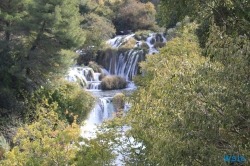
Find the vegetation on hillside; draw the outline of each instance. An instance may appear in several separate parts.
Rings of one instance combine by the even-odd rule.
[[[126,0],[57,0],[1,0],[0,5],[0,159],[0,165],[113,165],[119,152],[124,164],[131,165],[208,165],[249,164],[250,152],[249,120],[250,116],[250,64],[250,38],[249,34],[250,16],[250,3],[246,0],[233,1],[229,0],[207,1],[162,0],[159,4],[157,0],[146,1]],[[167,44],[164,46],[159,44],[160,54],[148,55],[146,61],[139,63],[143,74],[133,78],[139,87],[128,100],[131,104],[131,110],[124,116],[118,116],[99,127],[95,139],[86,139],[80,138],[80,124],[88,115],[93,106],[95,100],[91,95],[76,85],[59,79],[64,75],[73,59],[77,58],[73,50],[83,49],[88,53],[87,62],[95,59],[96,52],[104,47],[103,42],[114,35],[117,31],[126,30],[141,31],[137,33],[137,37],[143,37],[148,31],[158,29],[154,19],[155,13],[157,22],[166,28]],[[102,79],[105,89],[114,86],[126,85],[126,81],[107,76]],[[245,163],[230,163],[223,160],[225,155],[245,156]],[[121,111],[124,104],[124,95],[118,94],[114,100],[117,111]],[[98,65],[91,62],[92,67],[98,69]]]

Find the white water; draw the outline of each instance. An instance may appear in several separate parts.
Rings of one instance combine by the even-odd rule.
[[[113,105],[112,101],[112,97],[117,93],[130,93],[136,88],[135,84],[131,81],[132,77],[136,75],[138,70],[138,61],[143,59],[140,59],[143,51],[139,49],[131,49],[122,54],[118,55],[115,59],[110,58],[110,65],[108,70],[102,68],[102,73],[105,73],[107,75],[118,75],[124,77],[128,81],[127,88],[122,90],[102,91],[100,86],[101,82],[99,79],[100,73],[94,72],[91,68],[85,67],[74,67],[70,68],[68,75],[66,78],[67,80],[75,82],[81,82],[81,84],[85,86],[86,90],[90,91],[92,94],[98,98],[98,100],[94,108],[91,112],[88,118],[84,123],[86,124],[81,127],[81,135],[86,138],[94,138],[97,125],[103,124],[103,121],[111,119],[116,111]],[[133,38],[134,34],[130,35],[118,36],[114,38],[107,41],[112,47],[117,48],[121,46],[123,42],[129,39],[129,38]],[[149,45],[149,50],[148,54],[158,53],[158,49],[154,48],[154,43],[152,43],[152,40],[159,41],[159,39],[156,39],[156,34],[150,34],[145,42]],[[142,145],[133,141],[133,138],[124,137],[120,139],[132,139],[132,140],[128,141],[135,147]],[[120,160],[125,157],[118,153],[119,155],[116,161],[115,165],[124,165]],[[126,102],[124,110],[128,111],[131,106]],[[135,47],[140,47],[142,42],[138,41]],[[121,132],[124,132],[130,128],[128,127],[124,127]],[[165,37],[161,34],[164,43],[166,41]],[[124,147],[119,148],[126,148],[127,145],[124,140]]]
[[[121,53],[114,61],[116,62],[113,62],[112,58],[111,60],[109,69],[109,73],[111,73],[114,75],[118,75],[125,78],[127,81],[131,81],[132,77],[136,75],[138,70],[138,60],[143,53],[142,50],[136,50],[130,49],[132,50],[129,50],[124,53]],[[114,63],[115,63],[113,69],[111,65],[111,64]]]
[[[113,117],[113,115],[116,111],[112,103],[112,97],[101,97],[103,98],[99,98],[94,108],[91,112],[88,119],[85,121],[85,125],[81,127],[81,133],[82,137],[88,138],[92,138],[96,136],[95,135],[96,125],[100,125],[104,120],[107,120]]]
[[[119,35],[112,39],[109,39],[107,42],[107,44],[109,44],[114,48],[118,48],[120,46],[126,41],[130,38],[131,38],[136,34],[132,34],[128,35]]]
[[[145,60],[145,56],[144,56],[146,53],[141,49],[142,41],[137,41],[134,47],[134,48],[124,52],[116,55],[111,57],[109,60],[108,72],[112,74],[113,75],[118,75],[124,77],[127,81],[131,81],[133,77],[133,76],[137,75],[138,70],[139,66],[138,63]],[[148,37],[145,42],[148,46],[149,48],[147,54],[151,54],[159,53],[158,49],[154,47],[154,46],[156,42],[160,42],[164,43],[166,42],[166,38],[165,38],[163,33],[150,33]],[[129,34],[131,35],[126,35],[122,36],[120,35],[115,37],[115,38],[107,40],[107,44],[110,44],[110,46],[116,49],[117,49],[126,41],[131,38],[134,38],[134,34]]]

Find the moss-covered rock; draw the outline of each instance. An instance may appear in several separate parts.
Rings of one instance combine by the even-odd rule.
[[[126,88],[126,81],[123,77],[117,76],[111,75],[113,76],[107,76],[102,79],[101,86],[102,90],[106,90],[121,89]]]

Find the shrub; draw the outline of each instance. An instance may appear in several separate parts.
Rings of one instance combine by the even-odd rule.
[[[134,48],[137,41],[133,38],[130,38],[124,42],[118,49],[119,52],[124,52],[130,49]]]
[[[117,95],[116,93],[112,100],[113,104],[117,111],[121,109],[123,110],[125,105],[125,100],[124,102],[125,95],[121,93],[117,93]]]
[[[1,162],[0,160],[0,165],[9,165],[14,166],[21,165],[19,166],[30,165],[42,165],[46,166],[53,165],[75,165],[71,164],[71,160],[73,160],[77,151],[78,151],[77,145],[80,133],[80,127],[75,123],[77,116],[74,116],[74,121],[72,125],[68,125],[65,121],[61,121],[58,116],[54,111],[50,111],[46,109],[41,109],[39,113],[39,117],[36,122],[30,124],[26,124],[19,128],[15,137],[13,140],[15,145],[13,149],[8,153],[6,155],[6,159]]]
[[[149,36],[150,32],[151,34],[152,32],[148,30],[140,30],[136,32],[135,31],[135,36],[134,36],[136,40],[146,40]]]
[[[88,65],[88,66],[94,70],[94,72],[98,72],[101,73],[102,72],[101,68],[102,67],[95,62],[91,61],[90,61]]]
[[[8,151],[9,151],[9,146],[6,140],[3,136],[0,136],[0,160],[4,158],[4,154]]]
[[[101,73],[99,76],[99,80],[101,80],[107,75],[105,73]]]
[[[79,124],[84,120],[86,119],[89,113],[93,107],[95,101],[91,94],[85,91],[78,85],[74,83],[63,80],[59,80],[59,81],[55,83],[52,87],[43,87],[39,90],[35,91],[31,98],[27,107],[26,118],[27,121],[30,122],[36,121],[38,112],[36,111],[40,109],[40,108],[44,108],[57,113],[59,117],[60,120],[67,120],[70,124],[74,120],[72,116],[66,115],[65,112],[67,110],[73,115],[78,115],[77,122]]]
[[[134,2],[129,3],[125,6],[121,8],[120,9],[118,13],[119,13],[116,19],[116,26],[118,31],[123,30],[130,30],[135,31],[139,29],[149,29],[154,30],[155,24],[155,16],[156,12],[153,4],[149,2],[145,4],[137,1],[132,1]],[[123,28],[126,27],[125,29]]]
[[[117,89],[121,89],[126,88],[126,81],[123,77],[117,76],[107,76],[103,78],[101,84],[102,91],[103,90],[108,90]]]
[[[149,48],[148,44],[146,42],[142,42],[141,47],[141,48],[146,54],[148,52]]]
[[[157,48],[161,48],[165,46],[166,44],[167,43],[159,42],[155,42],[154,47]]]

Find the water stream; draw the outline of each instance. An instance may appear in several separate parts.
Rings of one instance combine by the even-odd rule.
[[[102,124],[103,121],[112,118],[116,110],[113,105],[112,100],[113,96],[118,93],[122,93],[131,94],[136,88],[132,80],[133,76],[137,75],[138,71],[138,63],[145,60],[145,54],[142,49],[138,49],[143,41],[138,41],[134,49],[129,50],[123,53],[119,53],[111,55],[107,55],[109,58],[107,63],[106,68],[102,68],[101,73],[95,72],[89,67],[73,66],[69,69],[68,75],[64,78],[70,81],[75,82],[83,86],[85,90],[89,91],[98,99],[93,110],[91,112],[88,118],[85,122],[85,125],[81,127],[82,134],[81,135],[86,138],[90,138],[95,136],[96,125]],[[127,87],[124,89],[103,91],[101,88],[101,81],[99,77],[103,73],[107,75],[118,75],[125,78],[127,82]],[[148,54],[158,53],[158,49],[154,48],[154,43],[157,41],[166,42],[166,40],[162,33],[158,34],[153,33],[148,36],[145,42],[149,47]],[[107,43],[111,45],[111,47],[116,48],[121,47],[122,43],[130,38],[134,37],[134,34],[131,35],[117,36],[114,38],[107,41]],[[127,102],[125,105],[124,111],[128,111],[130,106]],[[99,65],[101,65],[105,67],[104,63]]]

